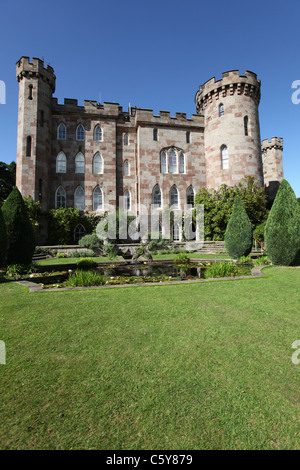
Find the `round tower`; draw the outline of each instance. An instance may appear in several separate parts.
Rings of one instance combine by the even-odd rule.
[[[34,201],[40,201],[43,209],[47,209],[47,199],[49,195],[48,183],[50,171],[52,118],[51,106],[52,100],[52,95],[55,90],[55,75],[52,67],[48,66],[44,68],[44,62],[37,58],[33,58],[31,63],[28,57],[23,57],[17,62],[16,69],[16,74],[19,86],[18,126],[17,145],[16,184],[22,195],[26,196],[30,195]]]
[[[260,81],[255,73],[246,71],[244,76],[240,75],[238,70],[223,72],[222,79],[215,81],[214,76],[200,87],[195,97],[196,108],[198,114],[204,114],[205,122],[205,129],[204,133],[206,165],[207,187],[217,189],[222,183],[232,187],[240,181],[244,176],[254,176],[263,185],[260,131],[258,109],[260,98]]]

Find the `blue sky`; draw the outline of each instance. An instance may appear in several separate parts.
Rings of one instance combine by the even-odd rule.
[[[6,83],[6,105],[0,104],[0,161],[10,162],[16,158],[18,86],[15,76],[15,64],[22,55],[43,58],[53,66],[57,77],[56,96],[61,103],[64,98],[77,98],[81,105],[84,99],[98,100],[101,92],[101,101],[117,102],[127,110],[129,101],[133,106],[153,109],[156,114],[161,110],[169,110],[173,116],[176,112],[186,112],[188,117],[195,112],[194,97],[199,86],[213,76],[220,79],[223,71],[238,69],[243,73],[247,70],[255,71],[262,82],[262,97],[260,107],[261,138],[284,137],[283,157],[285,178],[289,181],[298,197],[300,197],[300,153],[299,149],[300,105],[292,104],[292,83],[300,78],[300,4],[299,0],[252,0],[248,2],[234,0],[209,2],[200,0],[126,0],[80,0],[31,0],[23,1],[17,0],[0,5],[1,28],[0,33],[1,62],[0,79]]]

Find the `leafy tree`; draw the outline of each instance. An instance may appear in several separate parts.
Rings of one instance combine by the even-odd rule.
[[[7,164],[4,162],[0,162],[0,207],[6,199],[8,197],[15,185],[16,171],[16,164],[14,161],[9,164]]]
[[[52,245],[57,245],[74,244],[74,231],[76,226],[79,222],[80,218],[80,211],[75,208],[60,208],[58,209],[53,209],[49,210],[47,214],[49,222],[48,231],[48,243]]]
[[[24,201],[17,187],[15,187],[8,197],[3,205],[2,210],[6,228],[8,245],[7,256],[7,264],[27,264],[31,263],[35,247],[35,236],[32,225],[29,218]]]
[[[41,206],[39,201],[34,202],[31,196],[25,196],[23,198],[27,211],[29,217],[36,235],[38,235],[39,231],[41,217],[42,215],[42,211]]]
[[[264,190],[256,180],[252,177],[246,177],[234,187],[230,187],[226,185],[222,185],[216,190],[201,188],[195,198],[195,204],[204,204],[204,238],[207,240],[223,240],[228,222],[232,213],[233,205],[236,196],[239,195],[243,202],[253,229],[255,228],[266,220],[268,212],[266,207],[267,203],[267,198]]]
[[[82,237],[79,241],[79,245],[82,247],[87,248],[94,251],[100,248],[103,244],[102,240],[98,237],[96,233],[91,233],[93,234],[88,234]]]
[[[4,218],[1,209],[0,210],[0,268],[4,266],[5,264],[6,259],[7,255],[7,239],[6,228]]]
[[[230,257],[236,259],[240,258],[242,256],[248,256],[252,249],[253,240],[252,237],[252,228],[250,220],[248,216],[241,198],[238,195],[235,197],[232,214],[228,223],[227,226],[224,239],[225,243],[225,247]]]
[[[300,249],[300,211],[294,191],[286,180],[282,180],[267,221],[265,232],[265,238],[267,253],[273,264],[289,266],[294,262]]]

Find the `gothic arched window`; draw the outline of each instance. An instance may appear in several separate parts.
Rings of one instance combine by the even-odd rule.
[[[85,194],[84,189],[80,186],[78,186],[74,194],[74,206],[75,208],[81,210],[79,211],[84,211],[85,207]]]
[[[66,193],[65,189],[61,186],[56,190],[55,201],[55,207],[56,209],[61,208],[65,208],[66,206]]]
[[[157,185],[159,184],[155,185],[152,191],[152,203],[155,209],[156,208],[161,208],[161,191],[159,185]]]
[[[94,189],[93,194],[93,211],[102,210],[103,208],[103,194],[101,188],[98,186]]]
[[[174,208],[172,209],[178,209],[179,207],[179,199],[178,190],[175,184],[171,187],[170,194],[170,206]]]
[[[93,174],[103,174],[103,159],[100,153],[98,152],[97,152],[94,157],[93,160]]]
[[[194,191],[192,186],[189,186],[187,190],[187,194],[186,192],[187,198],[187,204],[192,206],[193,208],[194,206]]]
[[[76,130],[76,140],[79,141],[84,141],[85,139],[85,130],[82,124],[78,125],[78,126]]]
[[[56,173],[66,173],[67,169],[67,162],[66,155],[63,153],[65,152],[59,152],[56,159]]]
[[[77,154],[75,158],[75,173],[84,174],[85,172],[85,160],[84,156],[81,152]]]
[[[219,117],[220,117],[224,116],[224,105],[222,102],[219,106]]]
[[[222,169],[228,169],[229,167],[228,150],[226,145],[223,145],[221,148],[221,163]]]
[[[60,140],[66,140],[66,127],[64,123],[60,123],[57,130],[57,139]]]
[[[94,141],[97,141],[98,142],[103,140],[103,136],[102,127],[101,129],[100,125],[97,125],[94,130]]]
[[[130,172],[130,168],[128,160],[127,159],[124,163],[124,176],[129,176]]]
[[[129,190],[126,190],[124,193],[124,209],[128,211],[130,210],[131,204],[131,199]]]

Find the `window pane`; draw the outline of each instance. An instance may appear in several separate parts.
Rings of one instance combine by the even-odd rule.
[[[85,131],[83,126],[81,125],[79,125],[77,129],[76,135],[76,139],[79,141],[84,141],[85,137]]]
[[[171,188],[170,195],[170,205],[174,207],[174,208],[178,208],[178,191],[175,185]]]
[[[161,157],[161,173],[167,173],[166,158],[166,153],[164,152],[162,152]]]
[[[130,210],[130,194],[128,190],[126,190],[124,194],[125,199],[124,203],[125,201],[125,210]]]
[[[65,140],[66,138],[66,128],[64,124],[62,123],[61,123],[58,128],[58,139],[61,140]]]
[[[177,155],[175,151],[173,150],[172,149],[169,153],[169,173],[177,173]]]
[[[157,184],[153,190],[152,198],[152,202],[155,207],[157,208],[161,207],[161,192],[159,187]]]
[[[97,141],[102,141],[102,130],[100,126],[98,126],[100,125],[96,126],[94,134],[94,140]]]
[[[65,188],[59,187],[56,193],[56,208],[65,208],[66,206],[66,193],[64,189]]]
[[[124,164],[124,176],[129,176],[129,163],[127,159]]]
[[[57,157],[56,166],[56,172],[59,173],[66,173],[66,157],[64,153],[60,152]]]
[[[76,158],[75,159],[75,173],[79,173],[84,174],[85,172],[85,159],[83,155],[84,154],[77,154]]]
[[[181,153],[180,156],[180,165],[179,169],[180,173],[185,173],[185,158],[183,153]]]
[[[78,210],[84,211],[85,205],[85,196],[83,188],[79,187],[78,187],[75,192],[75,198],[74,202],[75,208],[80,209]]]
[[[222,170],[223,169],[228,169],[229,167],[229,163],[227,147],[225,146],[223,146],[221,150]]]
[[[194,206],[194,192],[192,187],[190,186],[187,190],[187,204],[192,206],[193,208]]]

